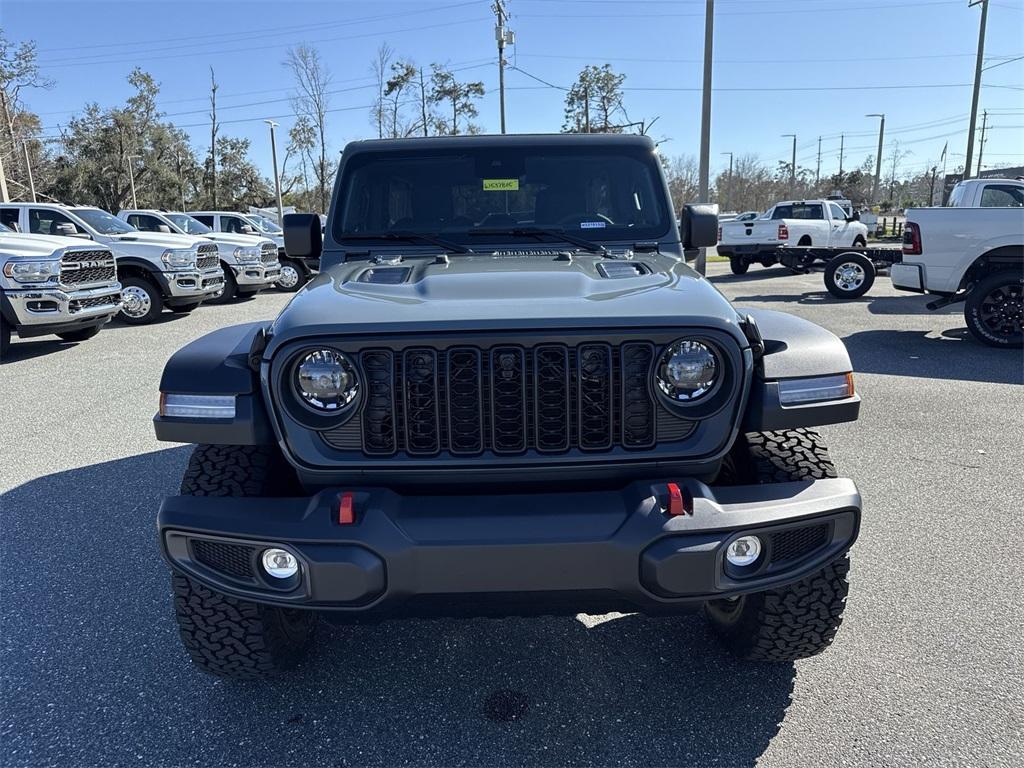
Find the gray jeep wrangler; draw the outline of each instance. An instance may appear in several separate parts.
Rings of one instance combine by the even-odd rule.
[[[708,206],[685,206],[678,227],[658,157],[647,137],[599,135],[422,138],[349,143],[343,155],[325,232],[313,214],[285,217],[286,249],[293,258],[320,258],[323,269],[272,322],[222,328],[188,345],[170,359],[163,374],[156,434],[163,441],[196,443],[178,495],[165,499],[158,516],[159,543],[170,568],[180,635],[196,666],[213,674],[242,678],[264,677],[298,662],[311,646],[319,620],[353,624],[391,617],[631,612],[659,615],[701,610],[726,648],[747,659],[789,661],[819,653],[834,640],[847,596],[848,551],[858,535],[861,501],[853,481],[839,477],[814,426],[856,420],[859,408],[846,349],[834,335],[804,320],[766,310],[739,311],[685,262],[716,241],[717,213]]]

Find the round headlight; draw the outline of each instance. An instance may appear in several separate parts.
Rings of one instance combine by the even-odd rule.
[[[346,408],[356,399],[359,389],[359,384],[355,368],[344,354],[328,349],[323,349],[306,353],[300,360],[296,369],[296,383],[299,396],[307,404],[317,410],[324,411],[336,411]]]
[[[657,386],[666,397],[675,402],[686,403],[697,400],[711,391],[718,382],[720,374],[720,366],[716,355],[708,345],[696,340],[681,340],[672,344],[661,357],[655,375]]]

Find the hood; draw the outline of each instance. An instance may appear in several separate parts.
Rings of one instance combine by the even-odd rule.
[[[266,243],[277,245],[269,237],[234,233],[211,232],[198,237],[220,243],[242,247],[261,246]]]
[[[724,328],[738,335],[736,310],[708,281],[677,259],[650,252],[627,259],[540,251],[533,255],[456,255],[439,264],[433,255],[408,257],[396,263],[348,262],[327,268],[295,296],[273,325],[278,340],[322,333],[421,331],[445,328],[475,330],[550,327],[609,327],[693,325]]]
[[[127,244],[136,243],[145,245],[158,246],[166,249],[170,248],[179,249],[191,248],[195,245],[205,242],[203,238],[194,236],[164,233],[146,232],[137,231],[124,234],[107,236],[113,244]]]
[[[68,248],[76,248],[84,250],[106,250],[106,246],[78,238],[42,235],[13,233],[0,233],[0,253],[23,257],[40,257],[57,256],[56,252]]]

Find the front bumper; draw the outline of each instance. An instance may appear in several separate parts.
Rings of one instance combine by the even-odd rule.
[[[224,275],[219,265],[205,270],[194,270],[170,271],[162,273],[168,294],[172,298],[205,298],[215,293],[223,287],[224,281]]]
[[[5,303],[21,336],[48,334],[52,332],[51,328],[59,326],[68,328],[105,322],[118,312],[121,306],[121,283],[112,283],[101,287],[77,290],[64,290],[60,288],[51,288],[3,291]]]
[[[232,264],[231,268],[239,289],[243,292],[266,289],[274,285],[281,275],[281,267],[279,262],[246,265]]]
[[[324,491],[310,498],[239,498],[176,496],[164,500],[157,524],[163,553],[172,567],[221,592],[257,602],[320,609],[354,616],[486,614],[633,611],[678,614],[710,600],[763,590],[800,579],[843,554],[857,538],[861,497],[849,479],[711,488],[693,479],[678,481],[684,497],[692,497],[692,514],[669,516],[668,484],[639,482],[617,491],[461,496],[403,496],[386,489],[351,489],[354,523],[339,523],[342,490]],[[758,562],[741,573],[725,563],[724,550],[735,537],[749,534],[761,536],[764,551]],[[260,552],[271,545],[292,551],[301,564],[299,575],[283,582],[266,575],[259,564]]]

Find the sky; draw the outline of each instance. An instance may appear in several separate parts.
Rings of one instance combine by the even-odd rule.
[[[251,157],[269,176],[271,165],[267,117],[279,122],[278,147],[281,153],[291,124],[292,79],[282,62],[289,47],[304,41],[319,50],[333,77],[328,127],[332,153],[349,140],[376,136],[368,114],[376,89],[369,65],[381,43],[419,64],[446,63],[486,87],[477,122],[488,132],[499,132],[497,56],[491,0],[334,0],[327,2],[252,0],[236,2],[0,0],[0,26],[11,41],[36,40],[43,73],[54,81],[53,89],[26,92],[27,106],[41,116],[45,135],[58,136],[59,126],[90,101],[105,107],[122,103],[131,91],[125,77],[135,65],[149,71],[161,85],[158,106],[190,135],[200,156],[208,146],[209,67],[215,69],[222,134],[251,139]],[[907,173],[941,164],[940,155],[948,141],[948,168],[964,162],[981,9],[965,0],[717,0],[715,7],[711,162],[715,173],[728,167],[727,153],[754,154],[769,163],[789,160],[792,140],[782,135],[797,133],[797,165],[815,170],[821,136],[821,174],[835,173],[839,163],[840,134],[844,134],[847,170],[875,152],[879,120],[866,113],[886,114],[885,162],[898,141]],[[625,101],[631,120],[657,120],[649,132],[669,155],[698,154],[705,2],[701,0],[506,0],[516,44],[507,49],[506,112],[509,133],[558,131],[562,124],[565,91],[584,65],[609,63],[625,77]],[[990,0],[980,108],[990,111],[983,161],[985,168],[1024,165],[1024,0]]]

